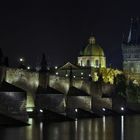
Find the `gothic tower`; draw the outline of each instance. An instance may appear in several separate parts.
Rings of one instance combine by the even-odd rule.
[[[129,33],[127,40],[122,43],[122,47],[123,63],[123,70],[127,73],[136,74],[140,73],[140,32],[139,19],[137,18],[133,19],[131,19],[131,23]]]

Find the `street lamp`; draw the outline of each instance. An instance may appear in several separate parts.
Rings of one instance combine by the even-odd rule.
[[[124,107],[121,107],[121,111],[124,111]]]
[[[59,67],[55,66],[55,70],[56,69]]]
[[[31,69],[29,65],[27,68],[29,71]]]
[[[19,58],[19,61],[22,62],[25,60],[23,58]]]
[[[101,109],[105,112],[107,110],[104,108]]]

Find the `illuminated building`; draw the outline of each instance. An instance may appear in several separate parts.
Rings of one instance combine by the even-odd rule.
[[[124,72],[128,75],[127,76],[134,80],[137,80],[137,82],[140,82],[140,77],[139,79],[140,71],[140,31],[139,20],[138,18],[136,19],[131,19],[131,24],[129,34],[126,42],[125,39],[122,44],[123,63],[123,68]]]
[[[78,65],[80,66],[87,67],[100,68],[98,67],[102,68],[105,68],[106,66],[106,60],[103,49],[102,50],[101,46],[96,43],[95,37],[91,36],[89,39],[89,42],[87,46],[80,52],[80,56],[78,58]]]
[[[104,82],[113,84],[114,78],[116,75],[121,73],[121,71],[116,69],[108,68],[106,68],[106,58],[102,47],[96,43],[96,41],[95,37],[91,36],[89,39],[89,43],[88,44],[84,49],[80,51],[80,54],[77,59],[77,64],[73,64],[69,62],[62,66],[58,67],[57,71],[56,69],[56,74],[57,76],[59,72],[59,76],[64,77],[68,77],[70,70],[71,69],[72,69],[73,77],[75,77],[75,79],[80,79],[87,80],[98,81],[99,74],[100,75],[102,75]]]

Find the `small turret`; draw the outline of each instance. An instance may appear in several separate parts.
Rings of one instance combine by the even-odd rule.
[[[89,39],[89,44],[91,44],[91,45],[96,43],[96,40],[94,36],[91,36]]]
[[[69,87],[72,87],[73,85],[73,74],[72,67],[70,67],[69,78]]]
[[[42,72],[46,72],[47,70],[47,63],[45,54],[43,52],[42,57],[41,63],[41,67],[40,71]]]
[[[47,64],[46,57],[44,53],[42,54],[41,65],[40,63],[41,67],[41,68],[39,72],[39,86],[44,87],[42,88],[46,88],[48,84],[48,77]]]

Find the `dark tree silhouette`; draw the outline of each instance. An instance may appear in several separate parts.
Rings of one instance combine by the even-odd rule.
[[[121,96],[126,96],[127,80],[124,74],[118,74],[115,79],[116,90],[118,94],[123,95]]]
[[[7,67],[9,67],[9,59],[10,58],[6,57],[4,59],[4,65]]]
[[[103,77],[101,72],[99,75],[98,73],[98,81],[99,83],[103,83],[104,82]]]
[[[1,47],[0,50],[0,65],[3,65],[3,53]]]

